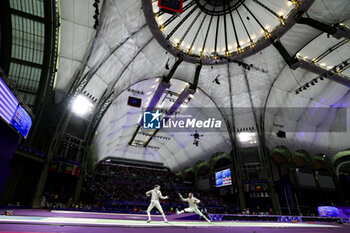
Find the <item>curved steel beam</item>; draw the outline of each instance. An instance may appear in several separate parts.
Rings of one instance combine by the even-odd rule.
[[[195,75],[193,83],[184,89],[175,102],[170,108],[167,112],[163,119],[165,122],[165,123],[169,120],[170,116],[174,115],[177,110],[188,96],[195,93],[198,85],[199,76],[202,66],[200,63],[196,68],[196,70]],[[148,140],[144,143],[144,147],[147,147],[150,142],[153,138],[158,133],[160,129],[157,129]]]
[[[333,71],[325,69],[323,67],[316,65],[316,63],[311,60],[303,59],[299,59],[295,57],[290,56],[286,49],[284,47],[280,42],[280,41],[276,39],[277,40],[273,40],[273,44],[290,68],[294,70],[298,68],[302,68],[313,73],[317,74],[343,85],[349,87],[350,89],[350,78]]]
[[[182,61],[182,57],[178,57],[180,58],[176,61],[171,70],[167,76],[163,78],[162,82],[159,84],[150,102],[145,111],[153,111],[153,110],[156,106],[165,90],[170,87],[170,83],[169,82],[176,70],[183,60]],[[143,117],[138,124],[138,125],[128,144],[131,146],[138,132],[143,124]]]
[[[230,106],[232,126],[230,124],[228,120],[227,119],[227,124],[229,135],[231,142],[232,146],[231,155],[233,162],[234,169],[236,182],[237,182],[237,186],[239,198],[240,208],[243,209],[245,208],[245,197],[243,191],[242,175],[241,158],[239,155],[238,151],[236,130],[235,123],[235,119],[233,103],[232,95],[233,97],[232,88],[232,82],[230,76],[230,64],[227,64],[228,79],[229,85],[230,102]]]
[[[343,40],[339,42],[330,48],[325,51],[313,60],[314,62],[318,62],[330,54],[334,51],[341,47],[350,41],[347,39],[343,39]]]
[[[116,84],[122,76],[127,69],[137,57],[143,50],[154,38],[152,37],[140,48],[139,49],[134,56],[128,63],[127,66],[126,64],[120,74],[115,77],[115,79],[114,79],[109,83],[108,88],[106,92],[106,95],[110,95],[109,94],[114,91],[113,90]]]
[[[255,123],[255,126],[257,130],[258,137],[260,142],[258,144],[258,150],[260,162],[261,162],[266,170],[267,178],[269,186],[270,186],[272,203],[274,209],[277,213],[278,207],[278,198],[275,191],[273,177],[271,164],[265,148],[264,140],[261,140],[262,137],[265,136],[261,131],[258,123],[258,119],[256,113],[255,108],[252,97],[251,92],[250,84],[248,80],[248,76],[246,71],[247,70],[243,69],[244,78],[247,88],[249,94],[249,98]]]
[[[85,88],[88,83],[97,72],[113,54],[121,47],[130,39],[134,37],[137,34],[148,25],[146,24],[144,24],[144,25],[131,34],[127,37],[113,49],[110,51],[109,51],[108,55],[103,58],[95,67],[91,67],[90,69],[74,88],[71,90],[75,92],[77,91],[81,91]],[[87,64],[89,59],[89,57],[86,62]]]
[[[307,18],[301,17],[298,15],[296,18],[297,23],[300,24],[305,24],[309,26],[329,34],[333,36],[334,38],[338,39],[345,38],[349,40],[350,40],[350,29],[338,23],[333,25],[329,25],[321,22],[317,20],[311,18]]]
[[[96,108],[93,122],[90,124],[94,126],[91,128],[96,128],[104,114],[103,112],[102,116],[99,111],[101,111],[101,109],[105,104],[105,103],[109,101],[110,98],[112,98],[112,103],[114,99],[114,87],[118,81],[122,76],[126,70],[130,65],[136,58],[141,51],[153,40],[153,37],[143,45],[137,52],[133,58],[129,61],[127,65],[125,65],[123,70],[116,77],[111,83],[105,91],[99,101]],[[97,119],[98,123],[97,124],[95,118],[96,114],[101,115],[100,118],[101,119]],[[88,138],[90,138],[90,135],[93,133],[90,128],[89,130],[89,134]],[[106,110],[108,109],[110,104],[108,104],[104,111],[108,111]]]
[[[311,72],[319,75],[323,75],[323,77],[336,82],[349,88],[350,88],[350,78],[341,74],[339,74],[330,70],[325,69],[317,65],[310,61],[299,59],[298,66],[298,68],[301,68],[307,70]]]

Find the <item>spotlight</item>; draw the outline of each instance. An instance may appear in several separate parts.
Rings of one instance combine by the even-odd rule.
[[[309,86],[309,84],[307,82],[305,86],[308,88]]]
[[[320,76],[320,80],[324,80],[324,77],[322,76]]]
[[[76,114],[80,116],[82,116],[86,115],[90,112],[92,111],[93,105],[90,100],[86,96],[82,95],[79,95],[75,97],[72,107],[72,111]]]
[[[98,15],[96,14],[95,13],[93,17],[96,21],[98,19]]]
[[[303,90],[306,90],[307,89],[305,85],[303,88]]]
[[[93,7],[98,8],[98,3],[96,2],[94,2]]]
[[[312,80],[316,83],[318,82],[317,78],[316,77],[315,79]]]
[[[241,143],[247,143],[253,141],[257,140],[256,139],[256,133],[254,132],[242,132],[238,134],[238,138]]]
[[[296,89],[295,94],[298,95],[299,93],[298,89],[297,91]]]
[[[316,84],[312,81],[311,80],[311,85],[315,85]]]

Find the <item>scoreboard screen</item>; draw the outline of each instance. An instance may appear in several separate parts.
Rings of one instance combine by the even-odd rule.
[[[331,206],[319,206],[318,208],[319,216],[322,217],[339,217],[339,212],[338,208]]]
[[[171,11],[182,13],[182,10],[183,0],[158,0],[158,7]]]
[[[230,169],[226,169],[218,172],[215,172],[215,179],[216,187],[218,187],[227,186],[232,184],[231,172]]]
[[[3,120],[9,124],[11,123],[12,118],[14,115],[19,102],[18,101],[11,91],[7,86],[5,82],[0,78],[0,115]]]
[[[141,107],[142,99],[130,96],[128,98],[128,105],[134,107],[140,108]]]
[[[25,138],[27,137],[29,132],[32,125],[32,121],[31,118],[27,112],[19,103],[19,102],[3,80],[0,77],[0,117],[7,123],[15,128]]]

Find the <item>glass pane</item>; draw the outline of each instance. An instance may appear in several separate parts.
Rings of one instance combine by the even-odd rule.
[[[10,7],[17,10],[41,17],[44,17],[44,4],[43,0],[10,0]]]

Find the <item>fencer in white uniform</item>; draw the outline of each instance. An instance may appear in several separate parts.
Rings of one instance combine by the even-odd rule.
[[[168,196],[162,196],[159,185],[155,185],[154,187],[155,188],[151,190],[146,192],[146,196],[151,196],[151,202],[147,210],[148,219],[147,223],[151,222],[151,217],[150,213],[153,208],[156,207],[162,215],[165,223],[167,223],[168,222],[162,208],[160,204],[159,199],[168,199]]]
[[[181,194],[179,192],[179,195],[180,199],[184,202],[188,202],[189,206],[190,207],[183,209],[185,210],[179,211],[176,208],[176,212],[177,214],[188,213],[193,213],[193,212],[199,215],[203,218],[208,222],[211,222],[198,208],[197,204],[200,203],[200,200],[194,197],[192,193],[189,193],[188,198],[183,198]]]

